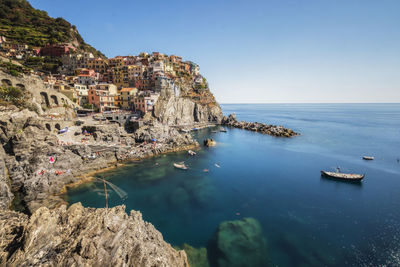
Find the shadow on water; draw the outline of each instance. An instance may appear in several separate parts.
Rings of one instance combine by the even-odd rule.
[[[356,188],[361,190],[363,185],[363,182],[361,181],[352,181],[335,178],[330,178],[321,176],[320,179],[321,184],[331,185],[335,185],[337,187],[351,187]]]

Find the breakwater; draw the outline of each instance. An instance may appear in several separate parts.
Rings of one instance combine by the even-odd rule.
[[[292,129],[286,128],[282,126],[270,125],[257,122],[238,121],[235,114],[230,114],[228,117],[224,116],[222,120],[221,124],[226,126],[238,128],[248,130],[279,137],[290,137],[295,136],[300,134],[295,132]]]

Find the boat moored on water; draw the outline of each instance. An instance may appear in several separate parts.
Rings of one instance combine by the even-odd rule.
[[[362,174],[343,173],[341,173],[339,169],[335,172],[323,171],[321,171],[321,176],[329,178],[338,179],[349,181],[361,181],[364,177],[366,175]]]
[[[221,127],[220,130],[220,132],[227,132],[227,130],[225,128]]]
[[[374,160],[374,157],[372,156],[363,156],[362,158],[365,160]]]
[[[183,163],[185,162],[180,162],[178,163],[173,163],[174,167],[179,169],[186,170],[189,168]]]
[[[188,150],[188,154],[192,156],[196,155],[196,152],[192,151],[193,150]]]

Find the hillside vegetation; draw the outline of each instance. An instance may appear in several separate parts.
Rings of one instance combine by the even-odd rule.
[[[32,7],[28,1],[24,0],[0,0],[0,35],[4,36],[10,41],[17,43],[24,43],[36,47],[41,47],[47,44],[64,43],[71,43],[79,49],[85,51],[91,52],[96,56],[105,57],[102,53],[91,46],[85,43],[83,39],[80,35],[75,26],[70,24],[69,22],[62,18],[53,18],[48,15],[46,11],[38,10]]]

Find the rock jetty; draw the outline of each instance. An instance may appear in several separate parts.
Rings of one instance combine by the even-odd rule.
[[[300,134],[298,133],[297,133],[290,129],[286,128],[282,126],[270,125],[265,124],[256,122],[252,122],[238,121],[235,114],[230,114],[227,118],[225,115],[222,119],[221,124],[226,126],[258,132],[278,137],[290,137],[295,136]]]

